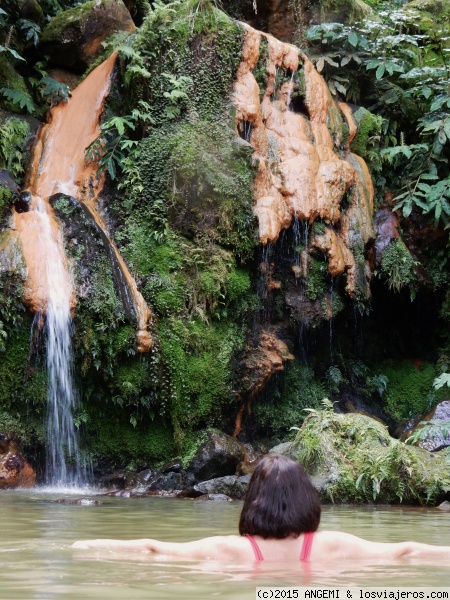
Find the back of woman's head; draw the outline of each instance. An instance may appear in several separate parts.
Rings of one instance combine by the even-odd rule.
[[[301,466],[293,460],[284,456],[270,453],[259,460],[250,480],[239,522],[239,534],[244,535],[258,535],[264,538],[283,538],[293,535],[297,537],[302,533],[316,531],[319,525],[321,509],[318,495],[307,474]]]

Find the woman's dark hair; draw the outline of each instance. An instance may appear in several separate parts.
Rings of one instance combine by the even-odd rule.
[[[319,525],[321,510],[319,497],[306,472],[296,461],[282,455],[269,454],[259,460],[250,480],[244,501],[239,523],[239,534],[244,535],[258,535],[264,538],[285,538],[291,535],[297,537],[302,533],[316,531]]]

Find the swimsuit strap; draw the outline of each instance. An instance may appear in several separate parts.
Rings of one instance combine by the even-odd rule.
[[[314,533],[312,532],[307,532],[304,534],[304,538],[299,561],[305,562],[309,562],[309,559],[311,551]]]
[[[265,560],[258,545],[255,539],[250,535],[245,536],[247,537],[251,544],[255,555],[256,560],[261,561]]]

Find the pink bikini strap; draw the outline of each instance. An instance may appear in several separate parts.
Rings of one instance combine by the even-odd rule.
[[[310,556],[313,540],[314,533],[312,532],[307,532],[304,534],[304,538],[299,561],[305,562],[308,562]]]
[[[247,537],[251,544],[255,555],[256,560],[261,561],[265,560],[258,545],[253,536],[249,535],[245,536]]]

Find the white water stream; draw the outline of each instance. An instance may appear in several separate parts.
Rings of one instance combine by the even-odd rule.
[[[63,260],[63,245],[61,234],[57,235],[51,226],[45,203],[38,197],[36,205],[37,218],[40,222],[40,234],[43,243],[48,250],[46,258],[46,271],[48,291],[47,309],[45,317],[46,355],[48,378],[47,405],[46,468],[46,484],[53,486],[80,486],[86,481],[86,468],[80,457],[77,432],[74,423],[73,415],[76,403],[76,395],[72,371],[72,329],[71,306],[71,286],[67,286],[67,268]]]

